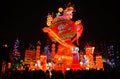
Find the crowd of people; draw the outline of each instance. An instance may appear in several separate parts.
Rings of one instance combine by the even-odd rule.
[[[20,71],[16,70],[12,71],[14,70],[7,70],[5,73],[1,75],[0,79],[120,79],[119,76],[120,71],[115,69],[105,70],[73,70],[75,71],[71,70],[73,69],[67,70],[63,73],[60,69],[59,71],[53,70],[52,71],[46,70],[46,72],[42,70],[39,70],[31,71],[27,69]]]

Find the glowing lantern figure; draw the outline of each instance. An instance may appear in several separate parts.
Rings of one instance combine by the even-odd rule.
[[[77,47],[73,48],[72,49],[72,54],[73,58],[72,62],[71,69],[76,70],[80,69],[81,68],[79,62],[79,52],[78,54],[79,48]]]
[[[94,68],[94,62],[93,57],[94,47],[90,46],[87,46],[86,49],[86,54],[87,62],[87,66],[90,68]]]
[[[79,56],[80,54],[79,58],[80,56],[79,60],[80,58],[80,65],[83,65],[84,60],[83,53],[84,52],[80,52]]]
[[[8,65],[8,69],[12,68],[11,67],[11,63],[9,61]]]
[[[40,60],[37,60],[37,62],[35,66],[36,66],[36,70],[38,70],[42,69],[41,62]]]
[[[30,62],[30,65],[29,70],[34,70],[34,67],[33,64],[34,66],[33,62]]]
[[[76,47],[72,49],[73,57],[73,61],[75,62],[79,62],[79,52],[78,54],[79,49],[80,48]]]
[[[46,22],[47,26],[50,26],[53,19],[51,15],[48,14],[47,19],[47,24]]]
[[[69,58],[73,57],[72,56],[72,48],[76,47],[77,46],[72,43],[76,41],[80,38],[78,37],[81,37],[83,29],[83,27],[80,20],[76,21],[78,22],[76,23],[71,20],[73,17],[74,7],[69,4],[64,11],[62,8],[60,8],[58,9],[59,13],[63,12],[63,15],[56,16],[52,21],[50,19],[51,24],[48,25],[47,23],[47,25],[50,27],[44,27],[43,30],[44,32],[48,33],[49,37],[54,41],[55,41],[59,42],[58,49],[59,49],[55,55],[58,56],[62,57],[63,56],[65,57],[64,59],[67,63],[68,58]],[[72,60],[70,60],[70,64],[71,62],[72,64]],[[51,16],[50,14],[47,16]],[[48,19],[47,17],[47,21],[48,23]],[[53,47],[52,49],[54,49]],[[66,57],[67,57],[68,57],[67,59]]]
[[[42,70],[46,71],[47,67],[47,61],[46,63],[47,59],[47,56],[46,55],[42,55],[40,56],[40,60],[41,64],[40,62],[42,69]]]
[[[96,56],[96,68],[99,69],[104,69],[103,64],[102,57],[103,56],[100,55]]]

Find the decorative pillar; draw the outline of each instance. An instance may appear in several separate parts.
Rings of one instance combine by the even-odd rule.
[[[93,56],[94,48],[96,47],[88,46],[86,48],[86,52],[87,64],[86,62],[87,65],[86,66],[91,69],[92,68],[94,68],[94,63]]]
[[[79,60],[80,58],[80,65],[83,65],[84,59],[83,52],[80,52],[79,56],[80,54],[79,58],[80,56]]]
[[[40,42],[38,40],[38,43],[36,44],[38,44],[36,48],[36,61],[39,60],[40,60],[40,50],[41,46],[40,48]]]
[[[40,56],[40,61],[41,67],[43,71],[46,71],[47,67],[47,56],[43,54],[43,55]]]

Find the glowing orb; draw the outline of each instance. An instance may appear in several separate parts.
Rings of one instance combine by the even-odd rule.
[[[62,10],[64,9],[60,7],[58,10],[60,12],[64,11]]]

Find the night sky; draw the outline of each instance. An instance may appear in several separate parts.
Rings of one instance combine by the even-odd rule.
[[[84,28],[80,43],[81,42],[84,41],[91,41],[93,40],[98,41],[102,41],[106,40],[107,41],[112,40],[118,42],[119,40],[119,25],[120,27],[119,16],[120,12],[119,11],[119,2],[115,0],[107,0],[105,3],[105,0],[87,0],[89,1],[81,0],[41,0],[37,1],[33,0],[9,0],[2,0],[0,3],[0,43],[6,42],[7,43],[12,46],[14,43],[17,37],[18,37],[21,45],[21,48],[26,49],[29,44],[29,43],[34,44],[36,44],[37,41],[40,41],[43,46],[46,45],[47,34],[42,31],[41,29],[46,26],[46,18],[48,13],[52,13],[53,12],[54,14],[58,12],[58,8],[61,7],[65,8],[65,5],[69,2],[71,2],[73,4],[76,11],[76,12],[73,13],[73,21],[75,21],[79,19],[82,19],[82,23]]]

